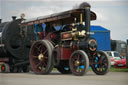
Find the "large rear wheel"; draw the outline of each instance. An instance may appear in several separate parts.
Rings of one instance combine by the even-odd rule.
[[[53,68],[53,59],[51,55],[52,55],[52,50],[53,50],[51,45],[53,44],[49,44],[50,42],[46,40],[41,40],[43,41],[36,41],[31,48],[30,53],[30,62],[32,70],[37,74],[46,74],[50,73]]]
[[[91,62],[91,67],[95,74],[96,73],[98,75],[104,75],[109,71],[110,67],[110,61],[107,54],[106,53],[102,51],[98,51],[94,57],[93,55],[93,59],[94,59],[92,63]]]
[[[74,51],[71,56],[69,61],[70,67],[71,70],[73,74],[77,76],[81,76],[85,74],[86,73],[89,66],[89,60],[87,55],[84,51],[80,50],[76,50],[78,51]]]

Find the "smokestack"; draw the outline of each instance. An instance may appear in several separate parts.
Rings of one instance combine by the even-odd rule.
[[[88,34],[87,35],[88,38],[90,36],[89,31],[90,33],[90,8],[91,8],[90,4],[86,3],[88,2],[82,2],[84,3],[80,4],[79,8],[82,9],[86,10],[85,11],[85,28]]]
[[[128,40],[127,38],[127,42],[126,51],[126,65],[128,68]]]
[[[2,23],[2,19],[0,19],[0,23]]]
[[[16,16],[12,16],[12,19],[13,21],[16,20]]]

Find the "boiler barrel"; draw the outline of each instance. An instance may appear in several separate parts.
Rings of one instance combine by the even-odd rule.
[[[5,22],[0,24],[0,57],[11,57],[15,59],[22,60],[27,60],[29,57],[28,58],[29,54],[30,44],[31,40],[34,40],[31,38],[35,38],[32,36],[31,37],[32,33],[28,33],[24,38],[23,35],[25,33],[21,33],[22,31],[22,30],[19,25],[21,23],[21,19],[19,19],[9,22]]]

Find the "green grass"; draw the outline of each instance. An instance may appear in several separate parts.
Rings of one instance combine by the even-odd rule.
[[[128,68],[119,68],[111,67],[110,70],[110,72],[128,72]],[[90,69],[89,67],[88,71],[92,71],[91,67]]]
[[[128,68],[117,68],[111,67],[110,70],[110,72],[128,72]]]
[[[128,68],[117,68],[111,67],[109,71],[112,72],[128,72]],[[92,71],[92,69],[88,69],[88,71]]]
[[[110,72],[128,72],[128,68],[117,68],[111,67],[110,70]],[[88,71],[92,71],[91,67],[90,69],[89,67]],[[55,71],[57,71],[57,69],[55,68],[52,69]]]

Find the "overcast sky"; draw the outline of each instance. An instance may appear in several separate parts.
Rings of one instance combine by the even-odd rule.
[[[124,40],[128,39],[128,0],[0,0],[0,18],[4,19],[3,20],[3,21],[7,21],[11,20],[11,15],[19,17],[21,13],[23,13],[25,14],[25,18],[27,19],[50,14],[67,10],[74,8],[72,7],[78,5],[82,2],[86,1],[90,3],[91,5],[91,10],[95,12],[97,15],[97,20],[90,23],[93,25],[99,25],[104,27],[110,30],[111,30],[111,38],[113,39],[120,40]]]

